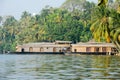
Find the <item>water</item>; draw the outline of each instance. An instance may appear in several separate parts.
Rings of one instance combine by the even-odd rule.
[[[120,57],[118,56],[101,56],[95,55],[97,56],[89,55],[72,56],[58,55],[0,55],[0,80],[102,80],[120,80]]]

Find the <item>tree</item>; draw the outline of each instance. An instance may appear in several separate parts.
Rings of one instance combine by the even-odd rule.
[[[1,49],[1,53],[3,50],[9,51],[12,50],[10,51],[14,51],[15,50],[15,46],[12,45],[15,44],[15,38],[17,26],[17,20],[12,16],[6,16],[5,19],[3,18],[5,21],[4,21],[0,30],[0,34],[1,36],[0,40],[1,44],[0,42],[1,47],[0,45]]]
[[[100,5],[105,6],[106,6],[108,2],[108,0],[97,0],[99,1],[98,6],[102,6]]]
[[[2,21],[2,16],[0,16],[0,24]]]
[[[112,39],[114,44],[116,45],[118,50],[120,51],[120,19],[119,21],[120,17],[120,13],[118,11],[114,10],[112,10],[112,15],[111,13],[112,20],[113,21],[111,21],[113,26],[112,26],[110,34],[111,38]]]
[[[105,38],[106,42],[113,42],[116,46],[118,50],[119,52],[120,50],[120,43],[119,39],[120,31],[119,32],[120,26],[119,28],[120,23],[119,22],[120,20],[116,18],[119,18],[120,15],[117,9],[117,11],[112,10],[110,11],[107,6],[107,1],[109,0],[101,0],[99,4],[98,3],[98,7],[93,14],[98,14],[95,16],[93,16],[93,22],[90,29],[91,29],[92,33],[93,33],[94,39],[98,40],[99,41],[104,40]],[[116,14],[113,14],[114,13]]]
[[[85,7],[84,9],[84,4],[86,4],[86,0],[66,0],[66,3],[65,1],[61,7],[68,10],[72,12],[75,10],[84,11]]]
[[[79,41],[85,42],[89,41],[91,38],[90,26],[91,14],[91,9],[96,5],[93,3],[91,3],[85,0],[67,0],[63,6],[59,8],[53,8],[48,6],[42,9],[42,11],[38,14],[34,16],[32,16],[30,12],[24,11],[21,16],[20,20],[17,20],[13,17],[15,16],[9,16],[3,19],[4,21],[0,28],[0,49],[2,50],[6,50],[15,51],[15,46],[21,44],[33,42],[40,42],[47,41],[52,42],[56,40],[69,40],[75,42],[81,42]]]
[[[96,7],[98,8],[94,9],[93,13],[94,11],[93,15],[94,13],[92,20],[93,23],[92,24],[90,30],[92,31],[94,39],[95,39],[100,42],[101,41],[107,40],[106,41],[106,42],[110,42],[110,38],[109,33],[110,33],[109,26],[109,19],[108,21],[109,17],[109,10],[108,9],[103,7],[104,6],[99,6],[101,7]]]

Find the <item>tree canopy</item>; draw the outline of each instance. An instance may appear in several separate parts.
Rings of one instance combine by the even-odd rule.
[[[106,40],[106,42],[113,42],[116,46],[119,52],[120,52],[120,19],[119,18],[120,18],[120,13],[119,14],[120,6],[119,6],[120,4],[119,1],[117,0],[114,3],[111,3],[111,2],[113,2],[112,0],[111,2],[109,3],[108,0],[100,0],[100,1],[97,7],[96,7],[96,9],[93,10],[93,13],[94,15],[92,16],[92,24],[90,28],[92,32],[94,39],[96,39],[97,41],[103,41]],[[110,5],[107,4],[110,4],[110,3],[116,6],[110,7]],[[117,3],[118,5],[115,5]]]
[[[14,16],[5,16],[7,17],[0,16],[0,50],[1,52],[5,50],[8,51],[15,51],[15,47],[20,44],[32,42],[52,42],[56,40],[69,40],[74,42],[72,43],[81,42],[86,42],[94,38],[97,41],[108,42],[112,42],[116,44],[118,49],[119,47],[120,49],[119,43],[120,45],[120,26],[119,28],[120,22],[120,4],[119,0],[116,0],[115,2],[111,0],[99,0],[99,1],[98,5],[95,4],[87,1],[85,0],[67,0],[60,6],[62,7],[57,8],[49,7],[49,6],[42,9],[39,14],[33,15],[30,13],[26,11],[23,12],[20,19],[18,20],[15,19]]]

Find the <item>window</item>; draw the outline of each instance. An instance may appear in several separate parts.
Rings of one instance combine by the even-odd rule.
[[[59,52],[62,52],[60,49]]]
[[[106,52],[106,47],[102,47],[102,52]]]
[[[74,49],[74,52],[77,52],[77,49]]]
[[[40,49],[40,52],[44,52],[44,48],[42,46]]]
[[[119,51],[115,48],[111,48],[111,51],[113,52],[117,52]]]
[[[54,46],[53,51],[54,52],[56,52],[56,48]]]
[[[91,47],[86,47],[86,52],[91,52]]]
[[[99,47],[96,47],[95,50],[95,52],[99,52]]]
[[[29,49],[29,52],[33,52],[33,48],[31,46]]]

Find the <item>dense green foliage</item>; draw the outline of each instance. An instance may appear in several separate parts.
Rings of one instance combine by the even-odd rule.
[[[84,0],[66,0],[66,2],[59,8],[45,7],[40,13],[36,15],[32,15],[32,14],[26,11],[23,12],[20,19],[18,20],[17,20],[12,16],[0,17],[0,21],[2,24],[0,28],[0,51],[4,51],[4,50],[8,51],[13,51],[15,50],[15,46],[20,44],[32,42],[52,42],[56,40],[69,40],[74,42],[72,43],[81,42],[79,41],[85,42],[89,41],[92,37],[92,35],[89,28],[90,28],[91,13],[91,9],[96,5],[93,3],[91,3]],[[73,5],[71,10],[71,5],[72,4]],[[72,3],[70,4],[68,3]]]
[[[15,19],[14,16],[8,16],[4,17],[0,16],[0,50],[1,52],[5,50],[6,51],[15,51],[15,47],[20,44],[32,42],[52,42],[56,40],[69,40],[74,42],[72,43],[81,42],[86,42],[94,38],[97,41],[112,42],[116,44],[118,48],[120,48],[119,43],[120,45],[120,26],[119,28],[120,22],[120,8],[119,4],[120,4],[119,0],[114,1],[110,0],[109,1],[109,3],[106,2],[109,0],[103,0],[105,2],[99,2],[99,4],[98,5],[93,3],[91,3],[85,0],[66,0],[61,7],[57,8],[53,8],[48,6],[43,9],[39,14],[33,15],[30,13],[26,11],[23,12],[20,19],[18,20]],[[102,0],[98,0],[101,1],[103,1]],[[90,30],[91,28],[91,32]]]
[[[100,41],[113,42],[116,46],[119,52],[120,52],[120,1],[116,0],[113,4],[113,1],[108,2],[110,1],[108,0],[100,0],[100,1],[97,7],[95,8],[97,9],[93,9],[93,13],[91,13],[95,15],[92,15],[92,21],[91,19],[92,23],[92,24],[90,28],[90,29],[92,32],[94,39],[97,39],[95,40]]]

